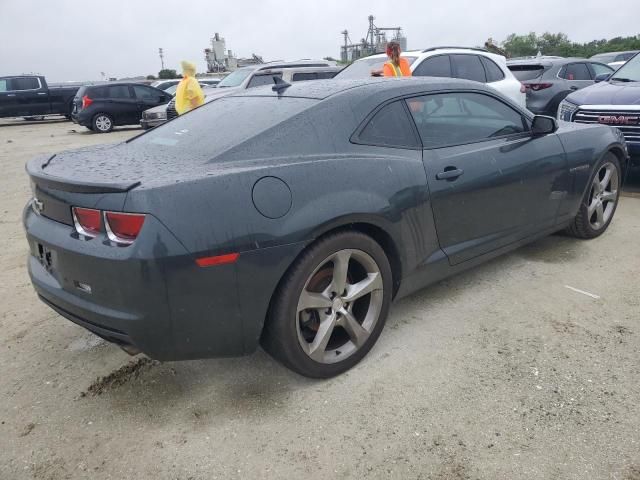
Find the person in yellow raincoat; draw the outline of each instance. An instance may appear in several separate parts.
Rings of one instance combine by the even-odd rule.
[[[204,102],[204,94],[195,76],[196,72],[196,65],[187,61],[182,61],[181,64],[183,71],[183,78],[178,85],[175,96],[175,107],[178,114],[181,115],[203,104]]]

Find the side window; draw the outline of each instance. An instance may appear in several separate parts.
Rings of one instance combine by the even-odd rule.
[[[435,94],[407,99],[407,103],[419,132],[425,148],[434,148],[478,142],[490,139],[523,133],[528,131],[528,127],[521,113],[491,96],[475,93],[458,93]]]
[[[481,56],[480,58],[483,65],[485,69],[487,81],[489,83],[499,81],[505,78],[504,72],[500,68],[494,61],[486,57]]]
[[[143,86],[135,85],[133,87],[135,94],[136,98],[145,100],[156,101],[161,93],[151,89]]]
[[[402,101],[396,101],[385,106],[378,111],[368,123],[358,136],[358,143],[362,143],[372,145],[396,147],[413,148],[419,147],[411,121],[408,116]]]
[[[8,89],[8,79],[0,79],[0,92],[6,92]]]
[[[486,82],[485,72],[479,57],[477,55],[463,54],[450,55],[451,56],[456,78],[472,80],[484,83]]]
[[[314,72],[315,73],[294,73],[292,76],[292,81],[299,81],[314,80],[318,79],[318,74]]]
[[[452,78],[451,63],[448,55],[440,55],[432,57],[426,59],[417,66],[413,73],[413,76],[421,76],[444,77]]]
[[[19,77],[11,79],[11,90],[15,91],[28,90],[35,90],[40,88],[40,84],[39,80],[35,77]]]
[[[131,98],[129,87],[126,85],[114,85],[107,88],[108,93],[107,98],[123,99],[127,99]]]
[[[571,81],[574,80],[592,80],[590,72],[586,64],[584,63],[574,63],[566,66],[564,70],[564,75],[565,76],[561,77]]]
[[[594,73],[594,78],[599,75],[604,74],[609,74],[613,72],[613,69],[605,65],[597,63],[590,63],[590,67],[591,67]]]
[[[273,85],[273,77],[276,76],[282,78],[282,73],[276,73],[274,74],[270,74],[254,75],[250,80],[248,84],[247,88],[251,88],[260,86],[269,85]]]

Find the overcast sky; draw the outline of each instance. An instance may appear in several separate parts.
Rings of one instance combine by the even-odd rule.
[[[396,0],[392,1],[366,0],[285,1],[281,0],[205,0],[155,1],[110,0],[103,2],[87,0],[0,0],[0,75],[36,72],[45,75],[52,81],[101,79],[101,71],[112,77],[155,74],[160,70],[158,47],[164,47],[166,66],[178,69],[180,59],[196,61],[200,72],[205,70],[204,50],[216,31],[226,38],[227,47],[242,57],[259,54],[266,60],[307,58],[338,57],[342,30],[348,29],[354,43],[367,34],[367,15],[373,14],[378,27],[402,26],[410,49],[441,45],[481,45],[489,36],[500,42],[510,33],[545,32],[566,32],[574,42],[640,34],[640,0],[529,0]]]

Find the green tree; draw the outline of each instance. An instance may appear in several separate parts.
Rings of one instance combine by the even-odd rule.
[[[156,80],[156,77],[153,75],[147,75],[146,79],[149,80]]]
[[[158,74],[158,78],[161,79],[173,79],[178,77],[176,70],[172,69],[163,69],[165,70],[161,70]]]
[[[538,52],[536,32],[532,32],[527,35],[517,35],[514,33],[508,36],[506,40],[502,43],[502,47],[506,52],[508,57],[534,56]]]

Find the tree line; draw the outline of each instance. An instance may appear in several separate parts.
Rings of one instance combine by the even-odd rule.
[[[640,50],[640,35],[608,39],[595,40],[585,43],[572,42],[565,33],[552,33],[546,32],[540,35],[533,32],[526,35],[511,34],[501,44],[502,49],[506,52],[508,58],[527,56],[534,56],[538,54],[568,57],[583,57],[587,58],[599,53],[633,50]]]

